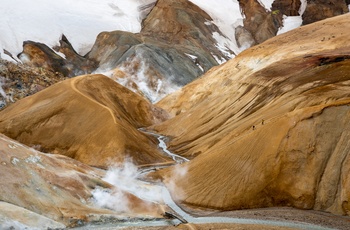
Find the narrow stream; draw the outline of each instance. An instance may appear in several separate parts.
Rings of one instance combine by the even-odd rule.
[[[169,191],[164,185],[150,184],[139,179],[135,182],[131,182],[133,187],[137,186],[137,190],[145,192],[143,195],[137,194],[133,194],[147,200],[152,201],[152,199],[148,199],[147,196],[148,191],[152,191],[152,193],[158,193],[165,205],[167,205],[173,212],[177,216],[189,223],[198,224],[218,223],[241,224],[250,224],[261,225],[286,227],[299,229],[318,230],[330,230],[331,228],[322,227],[316,225],[298,222],[264,220],[243,218],[219,217],[194,217],[182,210],[173,200]],[[110,223],[98,224],[90,224],[83,227],[75,228],[78,229],[96,229],[100,230],[119,229],[130,227],[175,226],[181,223],[181,221],[177,219],[146,219],[134,219]],[[163,150],[164,154],[171,157],[179,164],[189,161],[188,159],[170,152],[167,148],[165,141],[166,137],[158,134],[142,131],[143,132],[157,137],[159,141],[159,147]],[[159,203],[159,201],[154,200],[154,202]],[[127,192],[133,193],[131,190]]]
[[[165,155],[171,157],[175,162],[180,164],[189,161],[188,159],[179,155],[175,154],[168,150],[168,148],[165,141],[166,141],[167,137],[162,135],[147,131],[143,130],[145,129],[141,129],[139,130],[147,134],[157,137],[159,144],[158,145]]]

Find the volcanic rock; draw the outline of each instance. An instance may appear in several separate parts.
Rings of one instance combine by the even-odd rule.
[[[164,118],[164,114],[140,96],[121,86],[114,81],[102,75],[86,75],[64,81],[54,85],[36,94],[21,100],[0,112],[0,132],[29,146],[37,146],[41,151],[66,155],[87,164],[105,168],[114,162],[122,162],[126,158],[132,158],[137,165],[164,162],[170,160],[159,152],[156,140],[143,134],[138,128],[151,125]]]
[[[210,71],[204,76],[164,99],[157,105],[169,110],[175,117],[152,128],[170,137],[169,147],[173,152],[195,159],[181,166],[187,170],[186,179],[177,179],[170,168],[161,172],[167,182],[170,178],[183,193],[181,202],[190,205],[223,210],[277,206],[292,206],[297,208],[322,210],[338,214],[349,215],[349,204],[350,194],[349,179],[350,159],[349,150],[350,95],[349,91],[350,73],[350,48],[347,41],[350,34],[350,15],[346,14],[306,26],[276,37],[243,52],[234,59]]]
[[[219,64],[217,60],[226,61],[234,55],[227,47],[221,48],[225,51],[219,49],[213,35],[223,36],[217,27],[211,23],[212,20],[208,14],[189,1],[185,0],[178,1],[168,0],[162,0],[157,2],[142,24],[142,29],[140,33],[135,35],[131,33],[118,31],[110,32],[104,32],[99,35],[91,51],[86,57],[95,61],[100,65],[99,71],[110,69],[117,67],[126,73],[127,84],[122,80],[117,80],[125,85],[134,85],[133,90],[142,94],[154,103],[169,92],[190,82],[214,66]],[[140,82],[147,87],[140,87]],[[154,98],[151,95],[159,95]]]
[[[312,23],[321,20],[331,17],[336,16],[347,13],[349,12],[348,3],[345,2],[347,1],[341,0],[308,0],[307,3],[306,9],[302,17],[303,19],[303,23],[304,25]]]
[[[274,11],[278,13],[273,13],[268,11],[256,0],[250,0],[246,1],[239,1],[240,6],[245,17],[243,21],[244,25],[244,28],[250,32],[254,38],[256,43],[261,43],[265,41],[270,38],[274,37],[277,33],[278,29],[282,24],[282,15],[278,11]]]
[[[53,47],[54,50],[63,54],[64,54],[65,60],[69,63],[68,66],[70,73],[69,71],[69,76],[75,76],[90,73],[97,68],[97,64],[91,60],[87,59],[76,52],[71,44],[65,35],[62,35],[62,36],[59,42],[61,44],[57,47]]]
[[[48,69],[39,67],[35,67],[24,64],[10,62],[0,59],[0,110],[3,109],[10,104],[14,103],[18,100],[38,92],[47,87],[65,79],[66,79],[62,74],[48,70]]]
[[[301,6],[301,1],[299,0],[275,0],[272,5],[272,12],[275,12],[283,15],[290,16],[299,16],[299,10]]]
[[[43,67],[55,72],[59,72],[66,76],[70,76],[70,70],[68,64],[65,59],[57,54],[45,44],[31,41],[25,41],[23,44],[23,50],[19,55],[18,53],[18,58],[24,63],[30,64],[37,67]]]

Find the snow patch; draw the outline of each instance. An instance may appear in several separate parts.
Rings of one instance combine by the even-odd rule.
[[[21,55],[18,55],[19,60],[23,63],[27,63],[30,62],[30,58],[27,54],[23,53],[19,54]]]
[[[278,29],[277,35],[282,34],[289,31],[299,27],[302,25],[302,17],[300,16],[289,16],[283,15],[283,26]]]
[[[306,9],[307,5],[307,0],[301,0],[301,4],[300,8],[298,12],[301,17],[304,13]]]
[[[29,1],[25,0],[2,0],[0,11],[0,54],[3,59],[14,61],[8,55],[4,54],[3,49],[8,50],[14,57],[21,52],[23,41],[30,40],[44,43],[50,47],[58,45],[58,41],[62,34],[65,34],[77,52],[83,55],[90,50],[98,34],[103,31],[122,30],[132,32],[139,32],[141,28],[140,22],[141,20],[138,7],[144,4],[144,0],[77,0],[73,1],[69,0],[52,1],[42,0]]]
[[[191,59],[195,61],[198,57],[197,56],[186,53],[184,54],[186,55],[191,58]]]
[[[229,58],[233,58],[234,56],[234,55],[230,53],[230,47],[232,47],[233,43],[232,41],[224,37],[218,33],[216,32],[213,33],[213,37],[217,42],[216,47],[219,49],[222,54]]]
[[[240,51],[235,41],[235,28],[240,25],[243,26],[243,16],[242,16],[238,1],[236,0],[230,1],[226,0],[206,1],[200,0],[189,0],[198,6],[206,12],[213,20],[213,22],[227,38],[226,40],[230,41],[228,48],[232,50],[234,53],[238,54]],[[210,25],[209,22],[205,22],[206,25]]]
[[[197,56],[186,53],[184,54],[187,55],[193,62],[194,60],[195,65],[203,72],[204,72],[204,68],[199,64],[198,57]]]
[[[212,52],[211,54],[214,58],[219,64],[222,64],[226,62],[226,60],[222,58],[220,58],[214,54]]]
[[[275,0],[258,0],[258,1],[260,4],[261,5],[266,9],[270,11],[271,11],[272,5],[274,1]]]

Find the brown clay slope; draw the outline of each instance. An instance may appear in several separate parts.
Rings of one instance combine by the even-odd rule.
[[[166,178],[174,180],[176,185],[183,190],[182,202],[191,205],[224,210],[274,206],[293,206],[298,208],[326,210],[334,213],[349,215],[350,183],[350,145],[349,141],[350,125],[350,47],[346,41],[350,35],[349,15],[344,15],[296,30],[283,36],[279,36],[243,53],[219,68],[213,70],[201,79],[187,86],[184,90],[173,97],[181,102],[177,105],[169,108],[181,113],[174,118],[153,128],[172,137],[170,144],[173,151],[189,157],[198,156],[184,166],[188,171],[185,178],[178,179],[169,174],[170,170],[162,171]]]
[[[87,164],[104,168],[115,162],[123,161],[127,157],[131,157],[136,164],[144,164],[164,162],[168,160],[160,154],[155,141],[141,133],[137,129],[154,123],[157,119],[155,110],[147,101],[116,83],[103,75],[86,75],[59,83],[30,97],[23,99],[14,105],[9,107],[0,113],[0,132],[27,145],[39,147],[42,151],[66,155]]]

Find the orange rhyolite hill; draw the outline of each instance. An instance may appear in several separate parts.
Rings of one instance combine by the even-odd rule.
[[[171,161],[158,151],[157,140],[150,138],[137,129],[153,124],[163,117],[162,111],[154,107],[145,99],[120,85],[107,77],[100,75],[85,75],[58,83],[34,95],[21,100],[0,113],[0,132],[27,145],[38,147],[41,151],[65,155],[90,165],[105,168],[117,162],[123,162],[125,158],[131,158],[138,165]]]
[[[159,102],[159,106],[169,111],[175,117],[151,128],[170,137],[169,147],[174,152],[193,159],[181,167],[187,168],[187,174],[181,178],[174,177],[169,168],[159,173],[167,180],[172,179],[183,193],[179,201],[188,205],[225,210],[277,206],[293,206],[298,208],[324,210],[339,214],[350,215],[350,55],[350,23],[350,15],[347,14],[308,25],[271,39],[242,53],[227,63],[211,70],[206,75]]]

